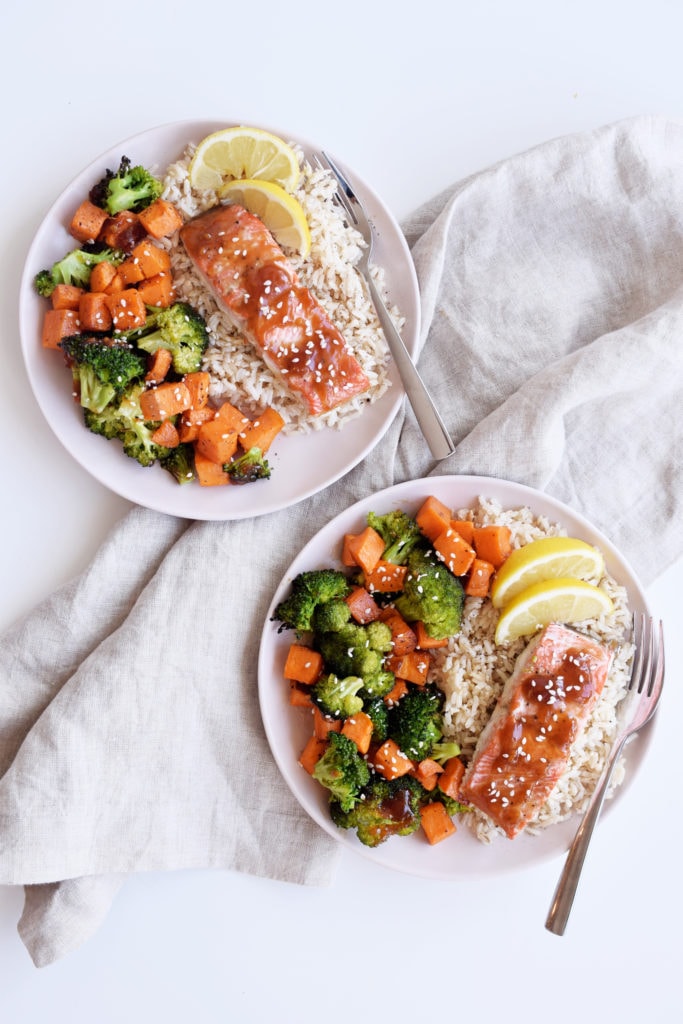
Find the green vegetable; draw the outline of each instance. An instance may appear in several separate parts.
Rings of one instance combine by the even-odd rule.
[[[301,572],[293,581],[289,595],[275,609],[271,620],[281,622],[279,631],[286,629],[293,629],[300,633],[310,631],[313,624],[313,615],[317,606],[349,593],[351,588],[344,574],[338,570],[324,569]]]
[[[180,375],[198,371],[201,367],[202,359],[209,342],[209,336],[204,319],[192,306],[184,302],[177,302],[166,308],[158,308],[148,316],[144,326],[120,333],[115,337],[125,339],[151,355],[161,348],[169,350],[172,355],[173,370]]]
[[[424,538],[416,521],[401,510],[395,510],[382,515],[370,512],[367,517],[367,523],[378,532],[384,541],[386,546],[382,556],[383,560],[396,564],[405,564],[410,552],[417,546],[424,543]]]
[[[324,714],[338,718],[346,718],[361,711],[363,707],[363,699],[357,695],[363,686],[363,678],[352,676],[341,678],[333,673],[329,672],[322,675],[312,687],[310,693],[312,699]]]
[[[441,738],[443,733],[442,714],[443,694],[434,685],[420,686],[411,686],[406,694],[389,710],[388,721],[388,735],[395,740],[404,754],[413,760],[419,761],[431,755],[432,748]]]
[[[378,776],[373,776],[351,809],[347,809],[339,802],[331,801],[330,811],[333,822],[339,827],[345,829],[354,829],[360,842],[369,847],[376,847],[392,836],[405,836],[414,833],[420,826],[419,808],[427,796],[422,786],[409,775],[393,780],[386,780]]]
[[[435,639],[443,639],[459,632],[464,602],[464,589],[461,582],[438,559],[432,550],[419,547],[412,550],[407,559],[408,570],[402,592],[394,600],[395,607],[408,622],[422,621],[429,636]]]
[[[59,260],[54,263],[51,269],[38,271],[33,280],[35,290],[42,296],[49,297],[58,284],[72,285],[87,289],[89,284],[92,268],[98,263],[106,261],[116,265],[122,262],[126,254],[110,248],[91,249],[84,247],[72,250]]]
[[[312,776],[330,792],[331,798],[345,812],[350,811],[358,800],[362,789],[370,780],[370,771],[366,762],[359,753],[355,743],[350,739],[340,733],[330,732],[328,747],[316,764]]]
[[[132,166],[129,159],[123,156],[116,172],[108,169],[105,174],[90,191],[89,197],[92,202],[112,215],[127,210],[138,212],[148,206],[156,199],[160,197],[163,191],[163,183],[140,165]]]
[[[242,455],[225,464],[223,468],[233,483],[241,484],[269,478],[271,474],[270,466],[259,447],[252,447]]]
[[[117,439],[121,441],[124,453],[146,467],[153,465],[157,461],[163,462],[169,455],[170,450],[155,443],[152,439],[152,435],[158,424],[145,422],[140,406],[140,396],[144,390],[144,384],[133,384],[120,398],[110,403],[100,412],[84,408],[85,423],[89,430],[110,440]]]
[[[113,401],[126,390],[129,384],[144,377],[146,370],[146,358],[126,344],[112,344],[88,335],[78,334],[63,339],[59,344],[72,370],[75,387],[80,396],[80,402],[83,407],[95,413],[100,413]]]
[[[377,621],[364,625],[349,621],[337,629],[314,634],[314,646],[322,656],[327,669],[341,677],[350,676],[361,677],[364,696],[383,696],[394,686],[394,675],[383,668],[384,657],[392,650],[392,636],[390,628],[383,622]]]

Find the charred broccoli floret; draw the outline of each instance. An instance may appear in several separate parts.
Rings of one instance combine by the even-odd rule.
[[[313,769],[313,777],[330,792],[330,796],[343,812],[351,811],[358,800],[361,791],[370,779],[370,771],[366,762],[359,753],[356,744],[342,733],[330,732],[327,748]]]
[[[397,743],[405,755],[414,760],[419,761],[431,755],[432,748],[441,738],[443,733],[442,714],[443,694],[433,685],[420,686],[411,686],[406,694],[388,711],[388,726],[389,734]]]
[[[125,257],[124,253],[108,248],[93,248],[83,247],[72,250],[59,260],[54,263],[51,269],[43,269],[35,275],[33,281],[35,290],[42,296],[50,297],[58,284],[74,285],[83,288],[88,288],[92,268],[98,263],[105,261],[118,265]]]
[[[424,790],[413,777],[406,776],[393,780],[386,780],[378,776],[373,776],[352,808],[347,811],[339,802],[331,801],[330,811],[333,822],[340,828],[355,829],[359,841],[369,847],[376,847],[391,837],[410,835],[420,827],[420,807],[427,797]]]
[[[424,543],[424,538],[416,521],[399,508],[388,513],[381,515],[371,512],[367,515],[367,523],[379,533],[386,545],[382,556],[383,560],[396,564],[405,564],[410,552],[418,545]]]
[[[200,369],[203,355],[208,345],[209,339],[206,323],[200,314],[190,305],[184,302],[177,302],[166,308],[157,308],[147,318],[144,326],[116,335],[134,344],[151,355],[161,348],[171,351],[173,370],[180,375],[195,372]]]
[[[317,606],[348,594],[351,588],[345,576],[340,570],[326,569],[304,571],[294,578],[289,596],[277,605],[272,616],[272,621],[280,621],[279,631],[286,629],[293,629],[300,633],[310,631],[313,623],[313,613]]]
[[[408,569],[403,590],[394,600],[395,607],[408,622],[422,621],[429,636],[435,639],[443,639],[459,632],[464,601],[464,589],[461,582],[438,559],[433,550],[416,547],[410,553],[407,560]]]
[[[363,684],[363,693],[365,697],[382,696],[390,690],[394,684],[394,675],[383,668],[384,657],[392,650],[392,635],[389,626],[385,623],[377,621],[364,625],[349,621],[337,629],[324,632],[315,632],[314,645],[321,655],[328,670],[340,676],[360,676]]]
[[[141,165],[132,166],[129,158],[123,156],[116,171],[107,169],[104,176],[94,185],[89,194],[90,201],[106,211],[112,216],[124,210],[139,212],[161,196],[163,189],[163,183]]]
[[[167,454],[159,456],[161,464],[175,479],[180,484],[184,484],[192,481],[195,477],[194,462],[194,450],[191,443],[180,443],[174,448],[167,449]]]
[[[144,384],[132,384],[119,400],[112,402],[99,413],[88,409],[84,410],[85,423],[89,430],[110,440],[117,439],[121,441],[124,453],[146,467],[163,460],[169,455],[169,449],[155,443],[151,437],[158,424],[145,422],[140,406],[140,396],[144,390]]]
[[[83,407],[95,413],[100,413],[113,401],[126,390],[130,383],[144,377],[146,370],[146,358],[126,344],[119,344],[80,333],[63,339],[59,344],[72,370],[75,388],[80,397],[80,402]]]
[[[269,463],[265,458],[261,448],[254,446],[249,449],[243,454],[224,464],[223,468],[233,483],[238,484],[248,483],[263,479],[268,479],[271,474]]]
[[[363,707],[363,699],[357,695],[363,686],[363,679],[355,676],[339,677],[333,673],[327,672],[321,676],[311,688],[310,694],[312,699],[324,714],[337,718],[347,718],[361,711]]]

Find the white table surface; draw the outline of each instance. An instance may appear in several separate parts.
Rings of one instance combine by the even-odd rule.
[[[224,118],[279,126],[322,143],[362,173],[399,219],[453,181],[548,138],[646,112],[683,116],[683,10],[674,0],[462,2],[261,2],[233,5],[201,0],[104,7],[76,0],[68,6],[16,3],[3,12],[3,103],[1,337],[4,377],[0,629],[84,566],[128,505],[89,477],[60,446],[33,401],[21,360],[17,324],[17,287],[27,247],[48,207],[75,174],[105,149],[145,128],[175,120]],[[0,886],[0,1020],[8,1024],[68,1020],[73,1024],[121,1022],[319,1022],[432,1019],[576,1020],[680,1021],[681,819],[679,746],[673,740],[683,669],[679,614],[680,564],[647,590],[654,611],[668,626],[668,687],[654,742],[628,798],[604,820],[596,833],[567,934],[557,939],[543,925],[562,860],[489,883],[443,884],[387,872],[345,851],[332,888],[308,889],[226,873],[199,871],[131,877],[102,927],[85,946],[49,968],[35,969],[15,931],[23,900],[22,891]],[[357,26],[344,33],[342,13]]]

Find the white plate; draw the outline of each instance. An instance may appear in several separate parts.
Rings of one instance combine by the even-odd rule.
[[[647,612],[646,599],[634,573],[610,541],[571,509],[544,494],[517,484],[485,477],[445,476],[411,481],[391,487],[358,502],[331,521],[308,543],[291,565],[270,606],[262,638],[258,669],[260,706],[265,729],[277,766],[298,801],[316,822],[343,845],[385,867],[420,876],[452,880],[483,878],[529,866],[566,851],[578,824],[576,817],[549,828],[537,836],[521,835],[511,841],[503,838],[489,845],[481,844],[462,823],[454,836],[431,848],[421,834],[391,838],[375,849],[360,844],[353,830],[339,830],[330,821],[325,791],[296,762],[310,733],[310,725],[301,711],[288,705],[288,687],[283,678],[284,659],[293,634],[289,631],[278,632],[278,624],[269,620],[277,604],[286,596],[293,578],[301,571],[329,566],[341,568],[339,554],[343,534],[357,532],[364,526],[370,509],[380,513],[400,507],[412,515],[427,496],[433,493],[452,509],[472,506],[480,495],[499,501],[504,508],[530,507],[533,511],[563,525],[569,533],[601,548],[609,572],[627,591],[632,612]],[[622,798],[645,752],[651,730],[646,730],[628,746],[626,779],[606,808]]]
[[[88,432],[83,424],[80,410],[72,400],[70,375],[59,355],[41,348],[40,333],[46,301],[35,293],[32,282],[36,272],[48,267],[77,244],[66,229],[74,210],[107,167],[117,166],[123,154],[161,174],[169,163],[180,157],[187,144],[231,123],[186,121],[158,127],[124,141],[94,160],[63,192],[47,214],[32,243],[25,266],[20,293],[20,329],[23,354],[33,392],[52,430],[74,458],[103,485],[132,502],[180,517],[210,520],[227,520],[251,517],[285,508],[325,488],[359,463],[381,439],[397,412],[404,391],[392,364],[390,375],[392,385],[384,395],[342,430],[327,429],[278,439],[268,457],[274,472],[269,481],[241,487],[202,488],[196,483],[180,486],[160,467],[143,468],[122,454],[120,447]],[[385,268],[390,299],[398,304],[406,319],[403,336],[410,353],[416,353],[419,328],[419,293],[413,263],[403,234],[387,208],[355,172],[350,172],[377,230],[377,262]],[[270,129],[280,136],[299,143],[306,154],[313,152],[311,144],[278,129]]]

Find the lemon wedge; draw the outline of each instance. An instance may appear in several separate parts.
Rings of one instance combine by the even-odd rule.
[[[299,201],[280,186],[270,182],[252,179],[244,179],[227,182],[217,191],[220,198],[230,202],[238,203],[261,219],[280,245],[298,252],[305,258],[310,251],[311,243],[310,231],[305,213]]]
[[[243,178],[265,180],[279,185],[287,191],[294,191],[300,178],[299,160],[293,149],[283,140],[265,130],[243,126],[238,126],[217,131],[205,137],[197,146],[188,169],[190,183],[193,188],[200,190],[216,190],[228,180]]]
[[[495,608],[502,608],[514,597],[530,585],[550,579],[561,577],[597,580],[604,574],[604,559],[600,551],[586,542],[571,537],[546,537],[528,543],[512,552],[497,572],[489,594]]]
[[[500,615],[495,632],[495,643],[500,644],[534,633],[538,629],[552,622],[571,624],[598,617],[613,611],[613,604],[609,596],[596,585],[575,578],[559,578],[530,585],[510,601]]]

